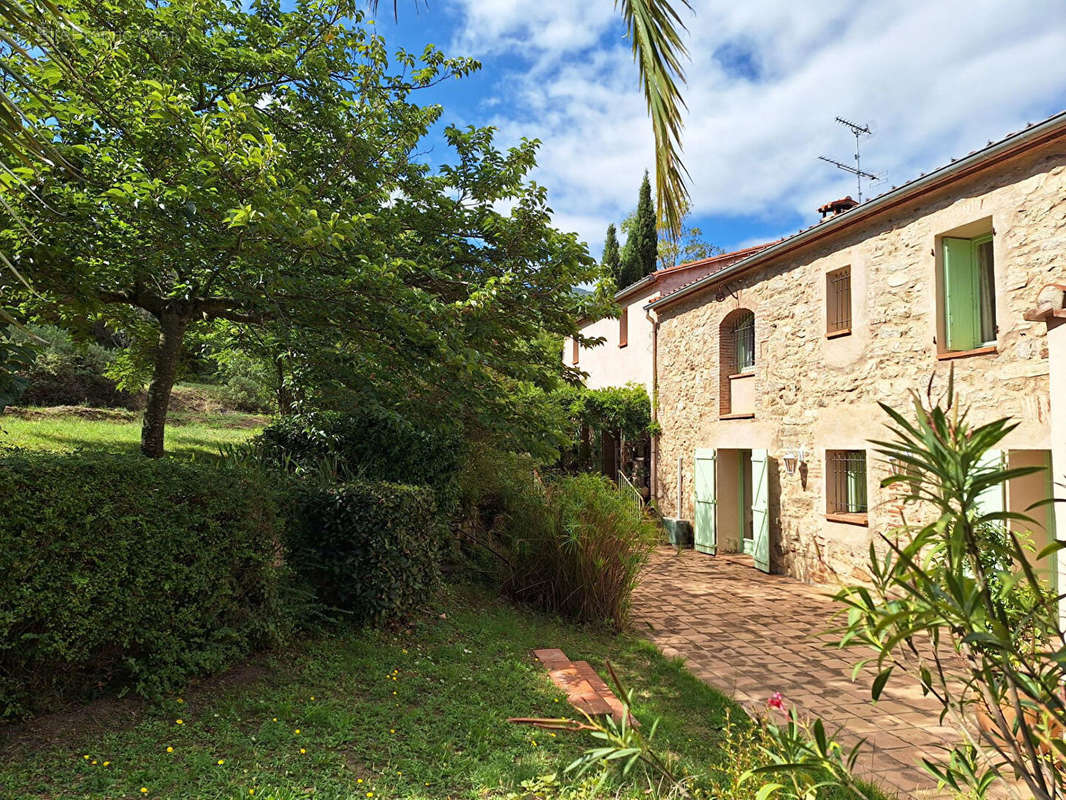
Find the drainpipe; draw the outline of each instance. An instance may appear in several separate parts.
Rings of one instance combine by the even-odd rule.
[[[652,325],[652,377],[651,410],[651,419],[653,424],[657,423],[658,388],[657,373],[657,351],[658,323],[657,316],[653,317],[650,311],[646,311],[646,317]],[[649,459],[649,493],[651,502],[656,502],[658,479],[657,473],[658,459],[658,434],[651,436]]]

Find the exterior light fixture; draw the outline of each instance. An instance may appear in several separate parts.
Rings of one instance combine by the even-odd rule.
[[[795,473],[798,467],[802,465],[805,461],[805,453],[802,448],[797,451],[789,451],[783,454],[782,459],[787,474],[791,475]]]

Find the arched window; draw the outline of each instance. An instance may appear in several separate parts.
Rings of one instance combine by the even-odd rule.
[[[722,320],[719,330],[720,357],[719,366],[720,382],[719,386],[720,416],[750,415],[753,410],[753,376],[756,361],[755,344],[755,315],[750,309],[736,309]],[[745,386],[734,386],[739,380]]]
[[[753,313],[743,309],[741,315],[737,317],[733,330],[735,353],[735,372],[741,373],[753,371],[755,366],[755,341],[754,334],[755,318]]]

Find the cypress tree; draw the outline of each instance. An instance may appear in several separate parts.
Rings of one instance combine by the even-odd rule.
[[[658,238],[655,209],[652,201],[649,177],[646,170],[639,192],[637,211],[629,228],[626,243],[622,251],[619,282],[619,289],[628,286],[656,270]]]
[[[620,278],[620,250],[617,238],[615,225],[612,222],[607,228],[604,249],[601,263],[605,274],[611,278],[618,287]]]

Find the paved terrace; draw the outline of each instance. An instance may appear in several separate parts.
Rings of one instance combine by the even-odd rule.
[[[918,766],[923,755],[939,755],[941,744],[959,741],[955,730],[937,725],[939,704],[922,697],[920,689],[905,676],[893,676],[877,704],[870,701],[870,685],[876,672],[870,667],[852,682],[852,666],[863,650],[827,648],[825,631],[837,606],[825,595],[832,590],[805,584],[785,576],[764,574],[752,568],[750,557],[725,555],[713,557],[686,550],[677,555],[671,546],[658,549],[634,596],[633,618],[637,632],[655,642],[667,655],[683,657],[692,672],[747,707],[765,710],[767,700],[774,691],[782,692],[789,706],[824,719],[828,730],[845,727],[838,739],[847,747],[863,736],[867,739],[858,763],[862,776],[903,797],[939,797],[934,781]]]

